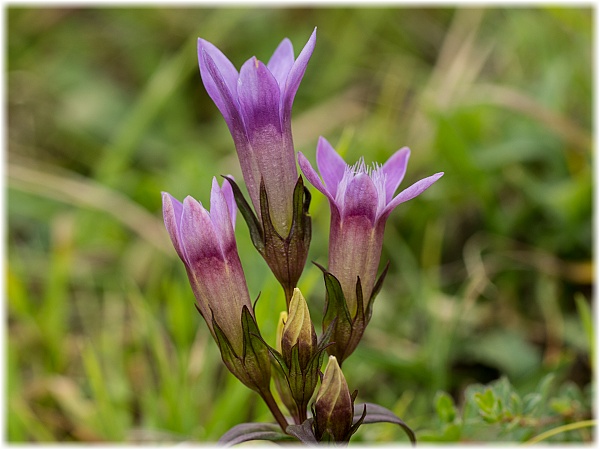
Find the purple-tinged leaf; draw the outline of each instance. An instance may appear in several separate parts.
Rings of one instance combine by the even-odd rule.
[[[362,417],[365,406],[367,410],[366,414],[363,419],[363,424],[378,423],[385,422],[397,424],[404,430],[413,445],[416,445],[416,436],[412,430],[403,420],[399,418],[391,411],[386,408],[374,403],[362,403],[354,405],[354,422],[357,422]]]
[[[286,430],[288,434],[297,438],[303,443],[307,445],[317,445],[318,441],[316,440],[312,426],[314,418],[309,418],[300,425],[289,425]]]
[[[294,441],[293,437],[282,432],[280,427],[277,425],[269,423],[244,423],[235,426],[226,432],[218,441],[219,444],[226,446],[231,446],[245,442],[256,440],[281,441]]]

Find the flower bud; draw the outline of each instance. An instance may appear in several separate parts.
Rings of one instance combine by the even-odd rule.
[[[330,355],[324,374],[320,389],[317,394],[315,405],[315,436],[318,441],[324,441],[347,442],[351,436],[353,417],[354,413],[353,402],[347,383],[335,357]]]
[[[273,364],[274,369],[274,383],[277,391],[282,401],[292,416],[296,418],[298,415],[296,403],[291,393],[286,373],[284,373],[281,367],[277,364]],[[284,311],[280,313],[276,334],[276,350],[281,354],[281,342],[283,333],[284,325],[286,322],[288,317],[287,312]]]
[[[234,232],[236,209],[230,181],[224,181],[220,188],[217,179],[213,178],[209,212],[201,204],[189,196],[181,203],[167,193],[163,193],[163,213],[165,224],[175,249],[185,266],[192,289],[196,298],[196,307],[206,322],[219,347],[223,361],[229,370],[247,386],[261,393],[268,392],[271,372],[269,351],[261,339],[237,249]]]
[[[289,315],[282,331],[281,343],[283,356],[289,366],[291,365],[292,353],[293,347],[298,346],[298,356],[300,368],[306,368],[317,348],[317,337],[310,317],[310,313],[305,299],[299,289],[295,287],[289,306]]]
[[[189,280],[196,299],[198,309],[215,337],[213,320],[218,324],[237,354],[242,354],[243,338],[240,319],[244,305],[252,313],[253,309],[244,274],[237,250],[234,232],[236,209],[231,184],[225,180],[221,189],[218,184],[217,179],[213,178],[209,212],[202,204],[188,195],[182,204],[168,193],[163,193],[163,214],[166,227],[176,251],[186,268]]]

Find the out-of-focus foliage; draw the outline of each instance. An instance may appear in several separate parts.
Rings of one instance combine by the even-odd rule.
[[[11,6],[6,10],[7,178],[7,376],[6,397],[7,437],[10,442],[102,441],[139,442],[215,441],[225,430],[241,422],[272,420],[264,404],[224,369],[215,343],[195,310],[187,278],[162,226],[160,191],[208,201],[211,177],[229,173],[242,180],[233,145],[224,121],[202,87],[197,67],[196,39],[200,36],[218,45],[239,68],[248,57],[268,58],[283,36],[291,38],[297,53],[317,25],[317,45],[294,104],[293,123],[296,148],[313,161],[318,135],[323,135],[349,160],[384,161],[397,149],[408,144],[413,152],[404,185],[441,170],[446,175],[425,194],[397,208],[388,221],[382,262],[392,263],[362,343],[342,368],[351,390],[359,389],[358,401],[378,402],[403,418],[423,441],[496,441],[589,442],[591,438],[592,324],[592,8],[352,8],[334,9],[48,8]],[[277,319],[285,304],[278,285],[252,245],[243,221],[235,231],[252,298],[261,295],[255,312],[264,336],[273,346]],[[313,238],[309,259],[326,265],[329,216],[327,201],[312,189]],[[319,269],[309,264],[299,283],[319,329],[325,291]],[[408,441],[395,425],[370,425],[356,433],[356,442]]]

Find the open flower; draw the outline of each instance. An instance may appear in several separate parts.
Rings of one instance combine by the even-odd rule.
[[[260,184],[263,179],[268,197],[271,219],[280,236],[287,236],[291,226],[294,188],[298,178],[291,129],[291,113],[293,101],[315,46],[316,28],[296,60],[292,44],[286,37],[279,45],[266,65],[255,57],[250,58],[242,66],[239,73],[225,55],[211,43],[202,39],[198,39],[198,56],[201,76],[206,89],[225,119],[234,140],[246,186],[257,214],[261,216],[260,197]]]
[[[404,177],[410,152],[406,147],[399,150],[382,166],[368,167],[362,159],[352,166],[347,165],[328,142],[321,137],[318,143],[316,153],[317,165],[323,181],[305,157],[299,152],[298,159],[303,173],[312,184],[328,198],[330,204],[331,216],[328,271],[336,277],[342,288],[349,315],[352,320],[360,313],[366,317],[365,326],[369,319],[371,298],[375,284],[382,248],[385,223],[393,209],[400,204],[419,195],[444,174],[438,173],[417,182],[394,196],[394,194]],[[348,336],[346,342],[342,342],[342,337],[334,331],[335,346],[330,347],[341,363],[355,348],[362,334],[362,330],[353,329],[353,339]],[[362,291],[361,300],[357,296],[357,283],[359,279]],[[363,306],[363,311],[357,311],[360,302]],[[339,328],[342,324],[341,320],[335,325]]]

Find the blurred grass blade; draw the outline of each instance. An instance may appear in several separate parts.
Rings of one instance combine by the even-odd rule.
[[[570,431],[580,429],[596,426],[597,422],[596,420],[586,420],[572,423],[557,427],[542,433],[529,440],[523,444],[528,445],[536,444],[556,435]]]
[[[91,179],[79,176],[61,169],[56,171],[50,168],[42,169],[20,158],[19,163],[9,162],[7,166],[8,181],[9,187],[33,194],[81,207],[93,209],[105,212],[140,236],[150,244],[162,252],[170,256],[175,256],[161,221],[155,216],[124,195],[100,184]]]

